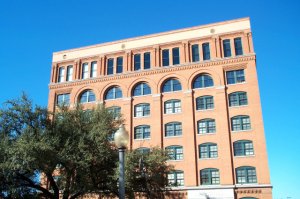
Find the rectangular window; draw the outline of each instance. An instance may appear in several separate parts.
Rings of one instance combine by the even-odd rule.
[[[172,100],[165,102],[165,114],[176,113],[182,112],[181,111],[181,101],[179,100]]]
[[[122,73],[123,71],[123,57],[117,57],[117,73]]]
[[[210,60],[210,48],[209,43],[203,43],[202,45],[203,59],[204,60]]]
[[[109,60],[108,58],[107,65],[107,75],[109,75],[113,74],[114,68],[114,60],[115,59],[111,58]]]
[[[245,80],[244,69],[239,70],[229,71],[226,72],[227,84],[233,84],[245,82]]]
[[[236,56],[241,55],[243,55],[242,42],[240,36],[239,38],[235,38],[234,40],[235,50],[235,54]]]
[[[139,54],[135,54],[134,57],[134,68],[135,72],[136,70],[140,70],[141,68],[141,55]]]
[[[64,67],[60,67],[59,69],[58,82],[64,82],[64,77],[65,71]]]
[[[163,66],[169,66],[169,50],[168,49],[164,49],[162,52],[162,60],[163,64],[162,62]]]
[[[230,40],[229,39],[225,39],[224,41],[223,39],[223,47],[224,57],[231,57],[231,51]]]
[[[69,105],[70,101],[70,94],[68,93],[64,94],[61,94],[57,95],[57,99],[56,104],[59,105]]]
[[[144,69],[150,69],[151,65],[151,61],[150,58],[151,60],[150,52],[146,52],[145,54],[144,52]]]
[[[67,81],[72,81],[73,71],[73,66],[68,66],[67,69]]]
[[[95,61],[91,63],[91,68],[90,77],[93,78],[97,76],[97,62]]]
[[[173,65],[177,65],[180,64],[180,54],[178,46],[177,48],[173,48],[172,50],[173,60]]]
[[[86,79],[89,77],[88,74],[89,76],[88,71],[88,63],[83,63],[82,66],[82,79]]]
[[[135,106],[134,112],[134,116],[136,117],[140,117],[149,116],[150,114],[150,104],[139,104]]]
[[[199,52],[199,45],[198,44],[194,44],[193,46],[192,44],[192,62],[196,62],[200,61]]]

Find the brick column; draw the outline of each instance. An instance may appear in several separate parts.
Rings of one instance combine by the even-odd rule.
[[[52,67],[52,69],[50,81],[51,83],[55,83],[57,79],[56,77],[57,73],[57,64],[53,64]]]
[[[248,35],[248,39],[249,53],[254,53],[254,48],[252,38],[252,33],[250,32],[246,35]]]
[[[248,37],[248,32],[246,32],[246,34],[245,32],[241,38],[242,42],[243,55],[244,54],[249,54],[250,50],[249,48]]]
[[[100,56],[98,56],[97,59],[97,72],[96,77],[102,76],[101,75],[101,61],[102,57]]]
[[[73,81],[77,79],[78,79],[77,72],[79,66],[78,65],[78,60],[75,60],[73,64],[73,70],[72,79]]]
[[[180,64],[184,64],[185,63],[189,61],[187,61],[189,56],[188,51],[188,41],[183,41],[181,46],[182,46],[180,49]]]
[[[193,94],[192,90],[188,90],[184,92],[184,95],[182,101],[182,110],[184,113],[184,117],[182,117],[182,128],[183,136],[182,143],[184,154],[184,159],[185,165],[189,165],[189,169],[185,171],[184,175],[185,181],[185,186],[193,186],[198,185],[198,178],[199,174],[197,166],[197,147],[196,138],[194,109],[195,111],[194,105]]]
[[[101,64],[100,75],[102,76],[106,75],[106,57],[107,56],[103,55],[101,57]]]
[[[160,67],[161,66],[160,61],[160,49],[159,45],[157,45],[153,47],[154,49],[154,61],[155,59],[154,66],[156,67]]]
[[[119,103],[122,103],[121,110],[122,115],[125,122],[124,125],[125,125],[125,129],[128,131],[129,137],[129,144],[128,149],[131,150],[132,150],[132,146],[134,139],[134,132],[132,118],[133,118],[132,111],[132,98],[130,97],[126,97],[128,98],[123,98],[123,101]]]
[[[77,62],[78,64],[77,65],[76,78],[77,79],[81,79],[81,72],[82,66],[81,65],[81,61],[80,58]]]
[[[124,67],[127,73],[127,71],[133,71],[132,68],[132,51],[128,50],[130,51],[126,51],[126,59],[127,63],[125,67]]]
[[[158,94],[153,94],[152,97],[153,99],[151,104],[150,105],[151,110],[151,114],[150,112],[152,118],[155,118],[155,124],[153,125],[151,125],[151,144],[153,144],[153,146],[160,146],[163,150],[164,146],[164,141],[163,122],[163,118],[162,113],[163,115],[162,102],[162,97],[160,93]],[[160,136],[154,136],[154,134],[158,135]]]

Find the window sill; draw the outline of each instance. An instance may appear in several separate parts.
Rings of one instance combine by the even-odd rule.
[[[251,132],[253,130],[251,129],[246,129],[248,130],[243,130],[233,131],[231,130],[232,133],[247,132]]]
[[[219,158],[217,157],[213,158],[199,158],[199,160],[217,160]]]
[[[150,138],[147,138],[143,139],[134,139],[134,141],[145,141],[150,140]]]
[[[169,94],[176,93],[183,92],[182,88],[181,90],[175,91],[162,92],[162,94]]]
[[[164,113],[164,115],[172,115],[181,114],[183,112],[178,112],[174,113]]]
[[[167,162],[183,162],[185,160],[183,159],[179,160],[167,160]]]
[[[239,108],[248,107],[248,103],[247,105],[241,105],[233,106],[229,106],[230,109]]]
[[[214,111],[216,109],[214,108],[210,109],[206,109],[200,110],[196,110],[196,112],[201,112],[210,111]]]
[[[216,132],[212,133],[204,133],[200,134],[198,133],[196,134],[200,136],[211,135],[216,135]]]
[[[208,89],[212,88],[212,89],[216,87],[214,86],[208,86],[210,87],[197,88],[193,88],[194,91],[206,89]]]
[[[240,82],[231,84],[225,84],[228,86],[240,85],[248,83],[245,81],[244,82]]]
[[[132,94],[132,97],[133,99],[138,98],[150,96],[152,96],[151,92],[150,94],[144,95],[133,96]]]
[[[167,139],[172,138],[182,138],[182,135],[178,136],[165,136],[163,137]]]
[[[236,158],[246,158],[255,157],[255,155],[245,155],[241,156],[233,156]]]
[[[122,97],[123,98],[110,99],[106,99],[103,101],[111,101],[122,100],[124,98]]]
[[[132,117],[135,119],[139,119],[148,118],[152,116],[150,115],[146,115],[148,116],[138,116]]]

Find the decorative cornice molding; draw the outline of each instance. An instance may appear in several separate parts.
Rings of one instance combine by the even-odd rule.
[[[153,67],[153,68],[149,70],[139,71],[130,71],[122,74],[118,74],[107,76],[100,77],[91,79],[77,80],[71,82],[57,83],[53,83],[49,84],[49,89],[54,89],[58,88],[69,87],[94,83],[112,81],[129,78],[136,77],[151,75],[155,74],[168,73],[172,72],[192,69],[197,68],[201,68],[210,67],[214,66],[221,65],[225,68],[229,68],[225,65],[229,65],[238,63],[239,66],[245,66],[248,64],[246,63],[242,63],[240,62],[245,62],[253,60],[255,60],[255,54],[249,54],[249,55],[237,57],[226,59],[219,59],[201,62],[199,63],[187,63],[174,66],[164,67]]]

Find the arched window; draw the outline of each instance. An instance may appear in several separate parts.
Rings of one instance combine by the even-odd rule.
[[[134,88],[133,92],[133,96],[138,96],[151,94],[151,89],[147,83],[141,83],[137,85]]]
[[[150,104],[148,103],[140,103],[142,104],[138,104],[134,106],[134,117],[142,117],[149,116],[150,114]]]
[[[250,118],[249,116],[245,115],[237,115],[239,116],[232,117],[231,120],[231,127],[232,131],[238,131],[247,130],[251,129]]]
[[[248,103],[247,97],[247,93],[245,92],[235,92],[230,94],[229,95],[229,105],[230,107],[234,106],[238,106],[247,105]]]
[[[182,126],[181,122],[171,122],[166,124],[165,125],[165,137],[179,136],[182,135]]]
[[[213,143],[206,143],[199,145],[199,157],[200,159],[211,158],[217,158],[218,156],[218,151],[217,144]]]
[[[219,170],[214,168],[205,168],[207,169],[202,169],[200,172],[200,177],[201,185],[213,185],[220,184],[220,181]]]
[[[164,83],[162,90],[163,94],[165,92],[171,92],[178,91],[182,90],[181,84],[179,80],[172,78],[168,80]]]
[[[92,90],[85,90],[80,96],[80,103],[83,103],[94,102],[96,98],[95,99],[95,95]]]
[[[134,128],[134,139],[149,139],[150,137],[150,126],[148,125],[141,125]]]
[[[212,78],[211,77],[211,76],[205,74],[201,74],[203,75],[200,75],[194,80],[193,85],[193,89],[197,88],[201,88],[210,87],[214,86],[214,83]]]
[[[171,172],[170,171],[167,175],[168,181],[169,186],[184,186],[184,172],[180,170],[175,170]]]
[[[203,119],[198,121],[198,134],[202,134],[215,133],[216,131],[216,127],[215,120],[213,119]]]
[[[213,96],[203,96],[196,98],[196,110],[204,110],[213,109],[214,107],[214,100]]]
[[[245,184],[256,183],[257,181],[256,171],[255,167],[247,166],[244,166],[236,168],[236,182],[239,184]]]
[[[239,140],[233,143],[234,149],[234,156],[247,156],[254,155],[253,142],[249,140]]]
[[[182,146],[174,145],[173,146],[169,146],[165,148],[169,156],[169,160],[182,160],[183,158],[183,148]]]
[[[112,87],[107,91],[105,96],[105,100],[113,99],[122,98],[122,89],[121,91],[120,87],[115,86],[113,87]]]

